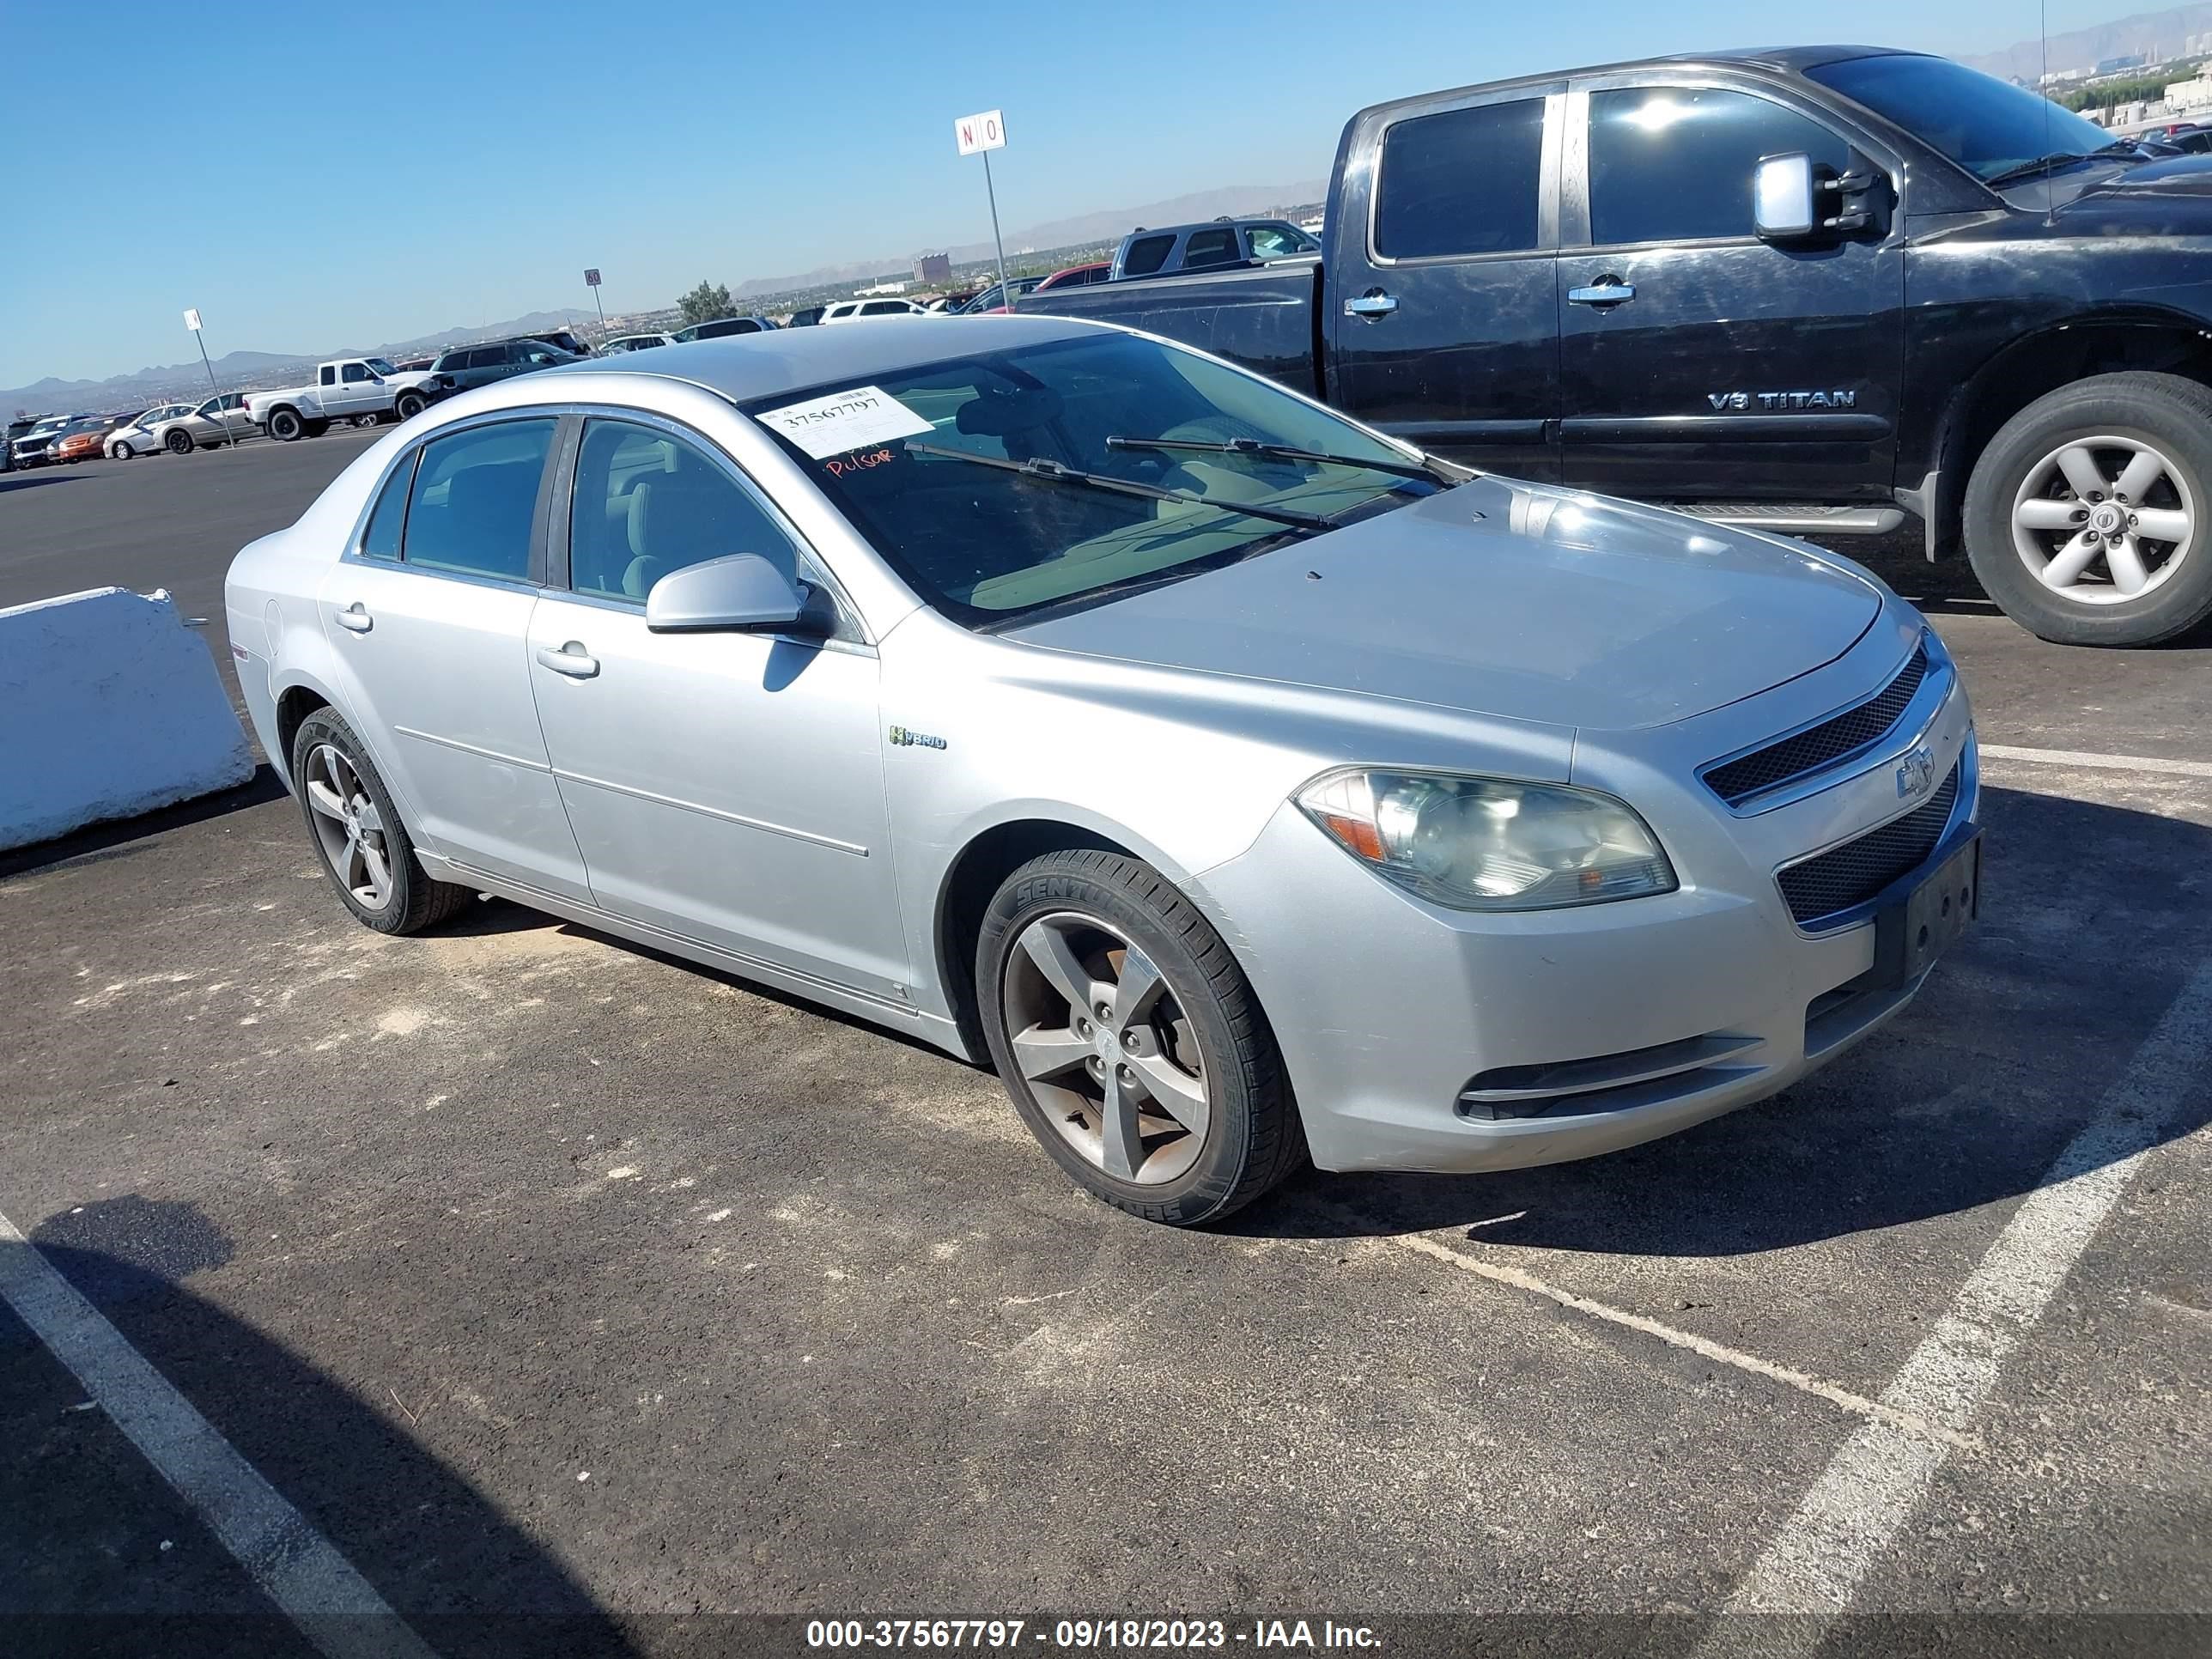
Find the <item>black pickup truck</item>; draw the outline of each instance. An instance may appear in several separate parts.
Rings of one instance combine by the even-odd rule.
[[[2136,646],[2177,636],[2212,615],[2212,156],[2149,157],[2034,94],[1938,58],[1839,46],[1647,61],[1435,94],[1362,111],[1341,137],[1318,258],[1042,294],[1022,309],[1123,322],[1216,351],[1441,455],[1482,468],[1673,504],[1705,518],[1802,535],[1883,534],[1917,517],[1931,559],[1963,546],[1987,592],[2017,622],[2054,641]]]

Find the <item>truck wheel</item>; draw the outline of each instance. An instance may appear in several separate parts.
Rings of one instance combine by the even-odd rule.
[[[991,1056],[1023,1120],[1062,1170],[1096,1196],[1136,1216],[1182,1226],[1216,1220],[1268,1191],[1304,1162],[1306,1145],[1273,1035],[1236,960],[1213,928],[1161,874],[1135,860],[1101,850],[1046,854],[1013,872],[992,902],[981,929],[975,960],[981,1013]]]
[[[425,401],[418,392],[410,391],[402,392],[395,402],[395,414],[399,421],[404,422],[421,413],[426,405]]]
[[[195,447],[194,441],[190,434],[180,428],[173,428],[164,437],[164,447],[173,455],[185,455],[192,453]]]
[[[2152,645],[2186,634],[2212,612],[2212,390],[2179,376],[2146,373],[2101,374],[2062,387],[2023,409],[2002,428],[1975,465],[1964,503],[1964,533],[1970,560],[1985,590],[2012,618],[2045,640],[2068,644],[2123,647]]]
[[[270,437],[281,442],[296,442],[306,432],[306,424],[297,412],[289,408],[281,408],[270,413],[265,427]]]

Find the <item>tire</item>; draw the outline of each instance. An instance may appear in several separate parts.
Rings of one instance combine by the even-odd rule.
[[[1218,1220],[1266,1194],[1305,1162],[1306,1144],[1273,1034],[1236,959],[1207,921],[1160,873],[1131,857],[1092,849],[1048,853],[1015,870],[992,900],[979,933],[975,966],[980,1011],[990,1054],[1018,1114],[1048,1153],[1084,1189],[1140,1218],[1184,1227]],[[1121,1135],[1109,1133],[1105,1071],[1137,1081]],[[1114,1007],[1125,994],[1142,1000],[1131,1010]],[[1099,1032],[1120,1021],[1129,1039]],[[1080,1012],[1061,985],[1085,994]]]
[[[2050,393],[2021,410],[1997,432],[1976,463],[1966,495],[1962,520],[1969,559],[1984,589],[2009,617],[2045,641],[2070,645],[2138,647],[2176,639],[2212,617],[2212,390],[2184,378],[2148,372],[2093,376]],[[2146,526],[2154,523],[2172,537],[2154,537]]]
[[[272,410],[267,418],[266,429],[271,438],[282,442],[297,441],[306,432],[306,423],[295,410],[286,407]]]
[[[372,429],[381,422],[384,416],[373,413],[367,413],[352,416],[349,423],[356,429]]]
[[[192,453],[196,446],[193,439],[189,433],[180,428],[173,428],[164,436],[164,446],[170,453],[177,455],[186,455]]]
[[[416,392],[408,391],[402,392],[395,401],[394,412],[398,421],[404,422],[421,413],[427,405],[425,399]]]
[[[356,735],[336,711],[325,706],[304,720],[291,745],[291,776],[319,862],[349,910],[366,927],[392,936],[415,933],[449,920],[476,900],[472,889],[433,879],[422,866],[394,803]],[[353,883],[358,874],[370,889],[380,862],[385,877],[380,894]],[[375,861],[349,857],[356,842],[375,850]],[[325,796],[346,808],[343,822],[322,802]]]
[[[108,453],[110,459],[126,461],[133,458],[134,452],[130,443],[119,441],[111,447]]]

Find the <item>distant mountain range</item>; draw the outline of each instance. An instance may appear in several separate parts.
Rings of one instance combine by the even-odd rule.
[[[1307,181],[1279,186],[1231,186],[1201,191],[1136,207],[1106,210],[1041,223],[1006,235],[1007,252],[1093,244],[1115,239],[1139,224],[1158,225],[1260,212],[1276,206],[1318,201],[1326,197],[1327,181]],[[321,361],[348,356],[380,356],[394,360],[428,355],[453,342],[526,333],[597,319],[589,311],[560,309],[533,312],[498,323],[459,327],[374,346],[341,345],[295,355],[237,349],[213,361],[217,381],[226,391],[277,386]],[[94,380],[46,378],[27,386],[0,390],[0,414],[119,410],[164,400],[194,397],[206,390],[206,370],[194,361]],[[732,285],[732,295],[755,298],[828,286],[909,270],[912,251],[784,276],[751,279]],[[990,258],[992,245],[985,241],[945,249],[957,264]]]
[[[2146,13],[2051,35],[2047,43],[2047,69],[2051,72],[2088,70],[2101,61],[2124,56],[2141,55],[2150,60],[2181,53],[2189,37],[2212,33],[2212,3],[2197,3]],[[2034,85],[2045,70],[2045,43],[2031,38],[1997,52],[1963,57],[1961,62],[1991,74]]]

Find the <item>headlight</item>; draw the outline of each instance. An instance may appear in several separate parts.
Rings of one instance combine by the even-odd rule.
[[[1587,904],[1670,892],[1679,885],[1673,869],[1650,829],[1631,808],[1614,798],[1571,787],[1449,775],[1353,769],[1327,774],[1299,791],[1295,802],[1311,819],[1361,861],[1411,891],[1441,905],[1471,910],[1522,911]]]

